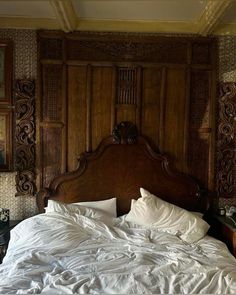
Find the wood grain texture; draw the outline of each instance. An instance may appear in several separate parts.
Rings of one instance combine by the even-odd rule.
[[[118,201],[118,215],[127,213],[130,208],[130,203],[132,198],[136,199],[140,196],[139,189],[143,187],[166,200],[187,209],[203,211],[207,209],[209,205],[208,198],[202,194],[198,185],[195,181],[186,175],[178,173],[173,169],[172,165],[167,156],[155,152],[144,138],[140,136],[136,137],[136,140],[128,141],[130,131],[133,139],[135,138],[133,124],[121,125],[115,130],[124,129],[119,133],[122,136],[119,144],[112,136],[105,138],[94,152],[82,154],[80,158],[80,164],[77,170],[66,174],[60,175],[51,182],[49,188],[38,192],[37,202],[41,213],[49,197],[67,203],[90,200],[102,200],[111,197],[117,197]]]
[[[78,165],[78,155],[79,155],[86,150],[86,119],[87,109],[86,92],[87,70],[87,66],[68,66],[68,79],[70,82],[70,86],[68,89],[68,128],[68,149],[67,155],[68,171],[74,170]]]
[[[130,121],[136,124],[142,135],[147,136],[152,143],[163,152],[168,154],[173,160],[176,167],[182,172],[189,173],[210,188],[214,190],[214,160],[215,156],[214,123],[215,64],[215,40],[211,38],[162,37],[152,34],[85,33],[85,32],[65,34],[61,32],[49,32],[39,31],[40,55],[41,102],[45,101],[40,109],[40,116],[44,117],[40,123],[44,128],[48,126],[62,128],[62,145],[58,149],[63,155],[61,164],[68,172],[76,168],[78,153],[95,150],[101,139],[110,134],[114,125],[122,121]],[[47,51],[54,50],[57,38],[59,46],[55,59]],[[43,156],[40,151],[41,157],[39,170],[42,171]]]
[[[95,150],[99,143],[106,135],[110,133],[111,111],[112,84],[112,75],[113,71],[112,67],[92,67],[92,90],[91,113],[91,120],[92,142],[92,150]]]
[[[190,106],[189,129],[189,146],[188,161],[189,173],[195,176],[205,186],[212,188],[211,182],[214,177],[212,174],[210,162],[211,158],[211,145],[215,143],[211,141],[214,130],[212,123],[211,116],[215,116],[215,113],[211,113],[211,86],[212,72],[208,70],[200,69],[192,69],[191,73],[190,94]]]
[[[186,70],[181,68],[168,68],[166,76],[166,83],[168,86],[166,90],[165,102],[164,111],[164,139],[163,150],[170,155],[171,155],[177,168],[181,171],[185,170],[184,169],[184,134],[185,120],[187,120],[185,115],[186,95],[186,85],[187,79]]]
[[[152,139],[156,146],[159,146],[159,133],[160,129],[161,109],[161,93],[162,75],[161,68],[151,67],[144,67],[142,75],[143,75],[142,84],[143,82],[142,88],[143,92],[142,93],[142,124],[141,122],[142,133]]]

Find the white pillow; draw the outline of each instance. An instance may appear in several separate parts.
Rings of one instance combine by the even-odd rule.
[[[94,219],[99,220],[107,224],[111,225],[112,223],[113,218],[108,214],[102,210],[90,208],[76,204],[67,204],[65,203],[52,200],[48,200],[51,201],[46,209],[46,213],[57,212],[66,214],[71,215],[77,214],[78,215],[82,215],[86,217]],[[53,204],[53,207],[51,207],[51,204]]]
[[[200,218],[203,218],[204,214],[200,212],[192,211],[189,212],[195,215]],[[131,206],[138,200],[136,200],[132,199],[131,202]]]
[[[73,203],[70,205],[77,205],[90,208],[101,210],[107,214],[108,214],[111,216],[116,218],[117,216],[116,202],[116,198],[113,198],[109,199],[100,201],[84,202]],[[55,208],[53,207],[57,206],[57,204],[58,202],[49,199],[47,207],[45,208],[45,212],[53,212]]]
[[[188,211],[167,202],[159,198],[145,190],[146,189],[141,188],[140,191],[142,197],[135,201],[132,200],[130,212],[126,215],[126,220],[130,222],[134,222],[140,225],[150,228],[154,228],[168,232],[172,234],[177,235],[184,241],[191,243],[195,242],[204,237],[209,229],[209,225],[203,220],[197,216],[193,214]]]

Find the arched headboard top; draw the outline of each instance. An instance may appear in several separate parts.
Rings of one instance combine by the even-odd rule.
[[[199,186],[196,181],[187,175],[179,173],[173,168],[171,162],[168,157],[154,151],[149,142],[143,137],[138,135],[137,128],[131,122],[122,122],[114,128],[112,136],[105,138],[94,152],[81,154],[78,168],[74,171],[57,176],[51,183],[49,187],[40,191],[37,196],[37,201],[39,212],[43,212],[43,209],[46,205],[48,197],[54,199],[68,203],[83,201],[93,201],[102,200],[113,197],[117,197],[117,206],[119,215],[127,213],[130,208],[131,199],[137,199],[140,195],[140,187],[144,188],[167,201],[189,210],[201,211],[203,212],[208,209],[209,204],[207,196],[202,194]]]

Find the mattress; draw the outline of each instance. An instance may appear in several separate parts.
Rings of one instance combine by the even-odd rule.
[[[11,232],[11,237],[7,253],[0,268],[0,294],[10,293],[23,294],[71,294],[75,293],[84,294],[170,294],[220,294],[224,293],[231,294],[236,294],[236,261],[222,242],[208,236],[193,244],[184,243],[179,237],[165,232],[147,229],[125,222],[124,217],[113,219],[111,224],[83,216],[76,216],[55,212],[51,212],[32,217],[19,223]]]

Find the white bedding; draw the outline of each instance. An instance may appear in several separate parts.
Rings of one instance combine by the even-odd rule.
[[[66,294],[77,293],[88,294],[140,294],[177,293],[185,294],[196,293],[213,294],[232,293],[236,294],[236,261],[224,244],[208,236],[193,244],[186,244],[176,236],[152,230],[137,228],[129,228],[125,222],[116,219],[116,226],[110,228],[101,222],[83,216],[69,215],[52,212],[30,218],[22,222],[11,231],[11,238],[8,250],[0,269],[0,294],[13,293],[31,293]]]

